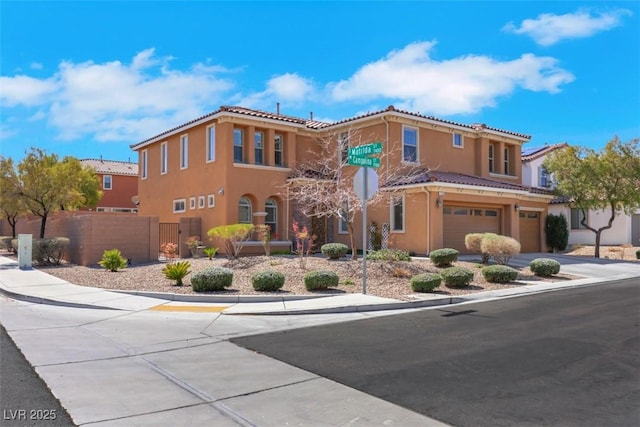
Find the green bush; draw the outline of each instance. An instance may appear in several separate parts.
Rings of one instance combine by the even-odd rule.
[[[322,254],[330,259],[338,259],[345,256],[347,253],[348,249],[347,245],[340,243],[329,243],[322,245],[321,250]]]
[[[62,261],[65,250],[70,246],[70,239],[63,237],[49,237],[51,238],[35,239],[32,240],[32,260],[41,265],[59,265]],[[18,249],[18,239],[11,239],[11,246],[16,254]]]
[[[221,291],[231,286],[233,279],[233,270],[223,267],[214,267],[206,269],[194,274],[191,279],[192,288],[194,292],[198,292]]]
[[[430,292],[441,285],[442,279],[439,274],[431,273],[423,273],[412,277],[410,281],[411,287],[414,292]]]
[[[236,224],[225,225],[212,228],[207,233],[212,239],[215,238],[219,239],[223,242],[225,255],[231,259],[239,258],[238,257],[243,247],[245,242],[249,239],[254,228],[253,224],[238,223]]]
[[[203,249],[203,253],[207,256],[209,260],[212,260],[215,256],[217,252],[218,248],[210,247],[208,247]]]
[[[520,253],[521,247],[520,243],[516,240],[510,237],[501,235],[487,234],[482,238],[481,245],[481,250],[483,254],[487,254],[495,260],[497,264],[504,265],[508,264],[509,260]]]
[[[640,259],[640,250],[637,250],[636,253],[636,259]]]
[[[192,272],[189,269],[191,265],[188,261],[178,261],[166,264],[162,271],[166,278],[170,280],[175,280],[178,287],[183,285],[182,279]]]
[[[101,266],[111,272],[116,272],[120,269],[123,269],[127,267],[127,260],[122,256],[121,252],[117,249],[110,250],[104,250],[102,259],[97,263]]]
[[[483,276],[488,282],[497,283],[507,283],[516,280],[518,276],[518,271],[508,266],[502,265],[493,265],[482,268],[481,272]]]
[[[545,220],[545,234],[547,246],[554,252],[565,250],[568,244],[569,231],[567,219],[561,212],[559,215],[548,214]]]
[[[252,274],[251,280],[254,290],[259,291],[276,291],[280,289],[284,286],[285,280],[285,276],[283,273],[274,271],[263,271]]]
[[[450,266],[452,262],[457,261],[459,252],[457,250],[450,248],[444,248],[435,250],[430,253],[429,257],[432,263],[438,267],[443,267]]]
[[[335,272],[328,270],[317,270],[306,273],[304,276],[304,283],[307,290],[310,291],[323,289],[327,289],[329,287],[334,287],[338,286],[339,281],[339,277]]]
[[[13,239],[13,237],[9,236],[0,236],[0,248],[4,249],[8,251],[12,251],[13,249],[11,243]]]
[[[367,258],[376,261],[411,261],[411,257],[409,253],[405,251],[398,249],[382,249],[367,253]]]
[[[559,262],[553,259],[549,258],[536,258],[530,262],[529,268],[535,275],[543,277],[548,277],[553,275],[559,273],[561,266]]]
[[[447,287],[465,287],[469,285],[472,280],[474,276],[473,271],[463,267],[452,267],[444,269],[439,273],[442,279]]]

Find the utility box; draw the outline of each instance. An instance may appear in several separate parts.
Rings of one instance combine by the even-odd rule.
[[[32,234],[18,234],[18,263],[20,269],[32,269]]]

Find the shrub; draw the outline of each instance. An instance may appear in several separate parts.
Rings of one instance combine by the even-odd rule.
[[[283,273],[275,271],[262,271],[254,274],[251,278],[251,280],[254,290],[259,291],[276,291],[280,289],[284,286],[285,280],[285,276]]]
[[[166,264],[162,271],[166,278],[170,280],[175,280],[178,287],[183,285],[182,279],[191,273],[189,269],[191,265],[188,261],[179,261],[177,262],[173,262]]]
[[[328,243],[321,246],[321,250],[322,254],[330,259],[337,259],[343,257],[347,254],[348,249],[347,245],[340,243]]]
[[[373,251],[367,254],[367,258],[376,261],[411,261],[411,257],[409,253],[405,251],[398,249],[383,249],[379,250]]]
[[[499,235],[487,235],[483,237],[481,244],[481,251],[491,256],[495,260],[497,264],[506,265],[510,259],[520,253],[521,246],[518,241],[510,237]]]
[[[487,264],[489,260],[489,255],[482,252],[481,246],[482,240],[485,236],[495,236],[495,233],[470,233],[465,236],[465,246],[467,250],[474,253],[478,253],[482,254],[482,263]]]
[[[406,278],[411,277],[411,271],[406,268],[398,266],[394,266],[392,271],[391,274],[393,277],[400,278]]]
[[[333,287],[338,286],[339,281],[339,277],[335,272],[328,270],[316,270],[308,272],[304,276],[304,283],[307,290],[310,291],[323,289],[327,289],[329,287]]]
[[[559,262],[553,259],[549,258],[536,258],[530,262],[529,268],[535,275],[543,277],[548,277],[553,275],[559,273],[561,266]]]
[[[9,236],[0,236],[0,248],[2,248],[8,251],[12,251],[13,249],[11,243],[13,239],[13,237]]]
[[[50,237],[52,238],[34,239],[32,241],[32,259],[41,265],[59,265],[64,257],[64,252],[71,242],[68,238],[60,237]],[[11,244],[15,252],[17,253],[18,245],[18,239],[12,239]]]
[[[432,263],[438,267],[443,267],[450,266],[452,262],[457,261],[459,252],[457,250],[450,248],[444,248],[432,251],[429,256]]]
[[[504,265],[493,265],[484,267],[481,271],[483,276],[488,282],[497,283],[507,283],[516,280],[518,276],[518,271],[508,266]]]
[[[99,261],[99,265],[111,272],[115,272],[119,270],[127,267],[127,260],[122,256],[121,252],[117,249],[113,249],[111,250],[105,250],[101,261]]]
[[[440,275],[446,286],[451,287],[465,287],[469,285],[472,280],[474,276],[473,271],[463,267],[451,267],[445,269],[440,272]]]
[[[413,292],[430,292],[441,285],[442,279],[439,274],[431,273],[423,273],[412,277],[410,282]]]
[[[212,238],[218,238],[222,240],[224,244],[224,251],[226,256],[231,259],[237,258],[240,253],[245,241],[248,240],[254,228],[254,224],[248,224],[235,224],[220,226],[208,230],[207,234]]]
[[[165,258],[172,259],[178,257],[179,249],[177,244],[175,243],[169,242],[167,243],[162,243],[160,246],[160,251],[164,254]]]
[[[209,260],[212,260],[215,255],[216,255],[218,248],[208,247],[203,249],[203,253],[207,256]]]
[[[213,268],[206,269],[194,274],[191,279],[192,290],[196,292],[221,291],[231,286],[233,279],[233,270],[223,267],[215,267]]]
[[[568,244],[569,231],[566,217],[562,213],[558,215],[549,214],[545,220],[545,233],[547,246],[553,251],[561,251],[565,250]]]
[[[637,250],[636,253],[636,259],[640,259],[640,250]]]

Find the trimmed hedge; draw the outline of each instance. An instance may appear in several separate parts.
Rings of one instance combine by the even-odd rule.
[[[191,283],[193,291],[198,292],[221,291],[231,286],[233,279],[233,270],[223,267],[215,267],[203,270],[193,275],[191,279]]]
[[[441,276],[444,282],[447,287],[468,287],[474,276],[473,271],[463,267],[451,267],[445,269],[440,272],[440,276]]]
[[[559,262],[553,259],[549,258],[538,258],[533,260],[532,260],[529,266],[530,269],[535,275],[543,277],[548,277],[553,275],[559,273],[561,266]]]
[[[432,263],[438,267],[445,267],[450,266],[453,262],[457,261],[459,252],[457,250],[450,248],[444,248],[435,250],[430,253],[429,257]]]
[[[518,271],[508,266],[502,265],[493,265],[482,268],[481,272],[484,278],[488,281],[494,283],[508,283],[517,279],[518,275]]]
[[[309,272],[304,275],[304,283],[307,290],[309,291],[325,289],[338,286],[339,281],[339,277],[335,272],[328,270],[316,270]]]
[[[254,290],[259,291],[264,291],[268,292],[272,291],[276,291],[280,289],[284,286],[285,280],[285,276],[283,273],[275,271],[262,271],[256,273],[252,275],[251,280]]]
[[[398,249],[382,249],[374,251],[367,253],[367,259],[378,261],[411,261],[411,256],[408,252]]]
[[[346,256],[348,249],[347,245],[340,243],[328,243],[321,246],[321,250],[322,254],[330,259],[338,259],[342,257]]]
[[[411,287],[414,292],[430,292],[441,285],[442,279],[439,274],[431,273],[423,273],[412,277],[410,281]]]

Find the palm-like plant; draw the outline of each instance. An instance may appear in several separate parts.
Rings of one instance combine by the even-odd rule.
[[[177,262],[173,262],[166,264],[162,271],[166,278],[171,280],[175,280],[178,287],[183,285],[182,279],[192,272],[189,269],[191,264],[187,261],[179,261]]]

